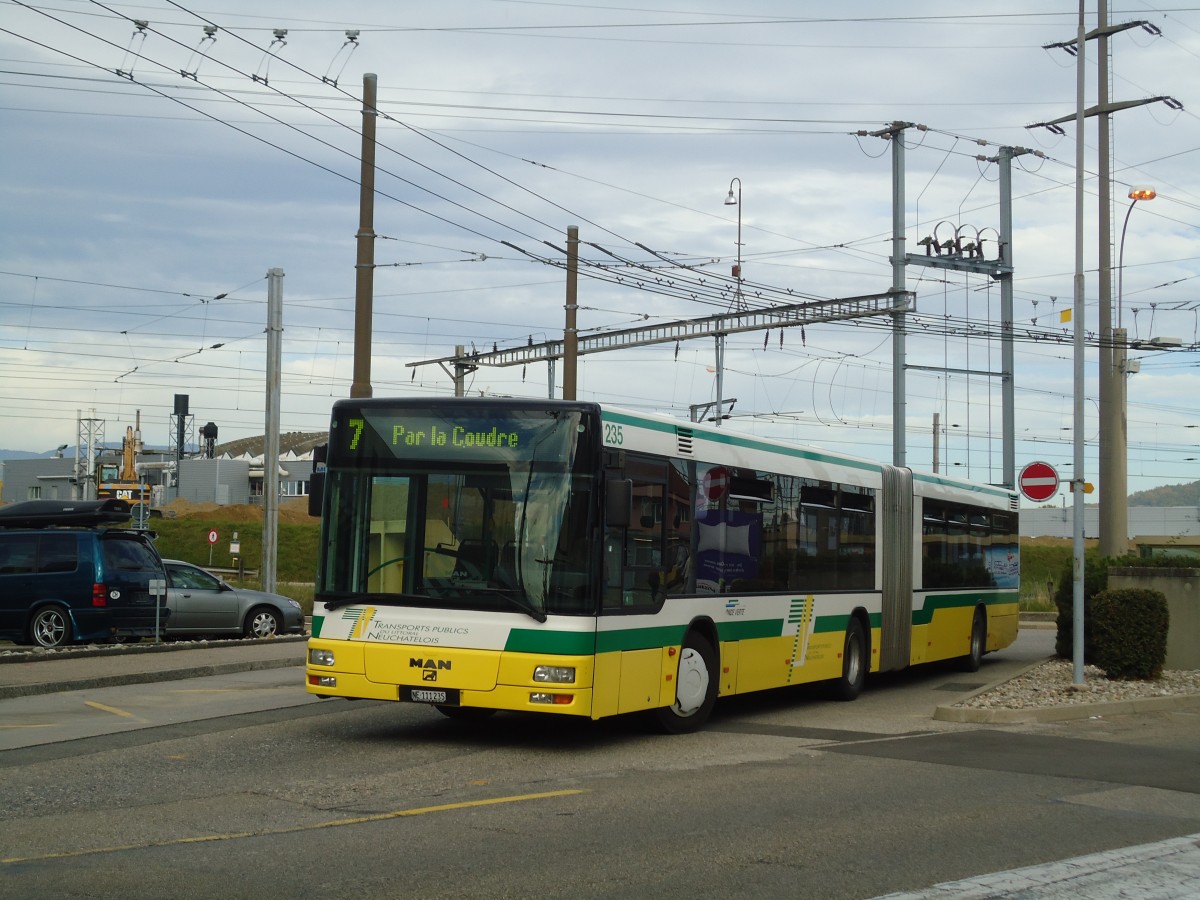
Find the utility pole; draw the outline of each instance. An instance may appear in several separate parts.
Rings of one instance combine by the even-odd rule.
[[[578,226],[569,226],[567,230],[567,251],[565,323],[564,334],[564,378],[562,396],[563,400],[576,401],[577,383],[578,335],[577,323],[578,297],[578,263],[579,231]]]
[[[1110,119],[1113,112],[1161,101],[1172,109],[1181,109],[1183,104],[1171,97],[1163,95],[1136,101],[1111,102],[1108,91],[1109,73],[1109,36],[1138,26],[1156,37],[1162,32],[1150,22],[1139,20],[1109,26],[1106,0],[1098,0],[1098,27],[1070,41],[1045,45],[1044,49],[1062,49],[1073,55],[1084,56],[1084,41],[1097,40],[1098,99],[1096,107],[1028,127],[1045,127],[1057,134],[1064,134],[1060,125],[1073,120],[1080,121],[1075,140],[1083,144],[1082,119],[1098,116],[1099,190],[1099,364],[1098,381],[1099,403],[1099,549],[1102,556],[1120,556],[1128,553],[1127,439],[1123,398],[1125,373],[1115,364],[1120,355],[1114,352],[1118,337],[1113,327],[1111,203],[1111,152]]]
[[[356,238],[357,243],[353,372],[350,396],[356,398],[368,398],[372,396],[371,375],[371,356],[373,300],[374,248],[375,234],[373,224],[377,111],[377,75],[368,72],[363,78],[363,121],[360,178],[360,223]]]
[[[260,575],[262,590],[274,593],[276,584],[278,541],[278,521],[280,488],[279,477],[281,377],[282,307],[282,280],[285,274],[281,268],[273,268],[268,271],[268,300],[266,378],[267,394],[263,457],[263,484],[264,518],[262,536],[262,563]]]
[[[1002,364],[1000,374],[993,371],[953,370],[968,375],[1000,376],[1002,381],[1003,485],[1015,488],[1015,437],[1013,353],[1012,212],[1011,159],[1031,151],[1042,157],[1040,151],[1003,147],[995,158],[977,157],[980,162],[997,162],[1000,172],[1000,220],[997,259],[984,259],[983,238],[977,229],[974,242],[961,240],[961,223],[948,243],[941,244],[935,235],[923,238],[917,244],[925,247],[924,255],[905,252],[903,130],[910,127],[925,131],[925,126],[895,121],[889,128],[863,134],[893,141],[892,173],[893,185],[893,293],[905,293],[905,268],[909,265],[960,271],[986,276],[1001,283],[1001,320]],[[906,370],[911,369],[949,372],[946,368],[908,364],[906,358],[906,308],[898,307],[893,313],[893,456],[895,466],[906,466]],[[934,466],[938,465],[938,437],[935,424],[934,447]]]
[[[904,174],[905,168],[903,134],[913,123],[895,121],[888,127],[869,134],[890,140],[892,144],[892,186],[893,190],[892,211],[893,215],[891,264],[893,274],[892,291],[898,296],[906,292],[905,224],[904,220],[905,204]],[[893,465],[903,468],[906,464],[906,339],[907,307],[893,312],[893,367]]]

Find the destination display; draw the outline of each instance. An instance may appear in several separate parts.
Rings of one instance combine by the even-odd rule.
[[[472,415],[466,411],[424,409],[376,414],[373,410],[350,408],[336,419],[331,436],[331,451],[345,459],[397,459],[493,462],[510,462],[536,453],[539,459],[550,461],[561,455],[576,436],[575,419],[570,422],[541,414],[511,411],[504,415]],[[545,440],[556,430],[565,440]]]

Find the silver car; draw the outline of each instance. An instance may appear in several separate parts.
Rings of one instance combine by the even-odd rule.
[[[167,606],[171,611],[165,632],[168,636],[238,634],[251,638],[264,638],[291,633],[304,633],[304,617],[300,603],[281,595],[234,587],[197,566],[179,560],[163,559],[168,581]]]

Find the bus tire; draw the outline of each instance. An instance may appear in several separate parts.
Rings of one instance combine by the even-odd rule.
[[[977,607],[974,612],[970,641],[969,653],[959,659],[959,668],[966,672],[975,672],[979,670],[986,648],[987,633],[986,614],[983,609]]]
[[[851,617],[845,634],[842,658],[842,675],[833,682],[831,693],[834,699],[841,701],[853,701],[859,696],[865,684],[868,661],[866,640],[861,621],[855,617]]]
[[[692,630],[686,636],[682,646],[675,678],[675,701],[669,706],[654,710],[655,723],[660,731],[670,734],[692,733],[705,725],[715,705],[718,685],[716,652],[706,637]]]

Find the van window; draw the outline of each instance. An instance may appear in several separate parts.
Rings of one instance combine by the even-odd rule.
[[[64,572],[74,572],[78,563],[78,540],[75,534],[45,534],[40,537],[39,546],[38,571],[43,573]]]
[[[35,569],[37,545],[35,535],[10,535],[0,543],[0,574],[25,574],[32,573]]]
[[[105,568],[110,571],[159,571],[159,564],[152,551],[139,540],[128,539],[108,540],[103,541]]]

